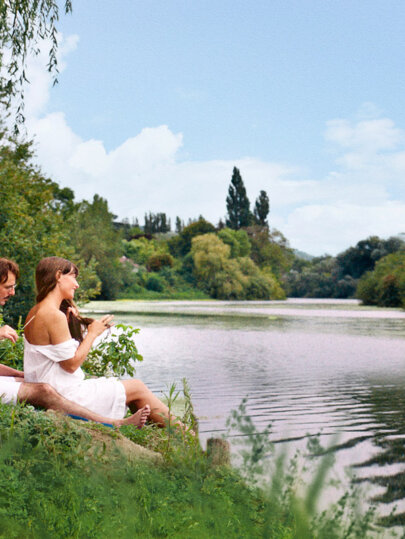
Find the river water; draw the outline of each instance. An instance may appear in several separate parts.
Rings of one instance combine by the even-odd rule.
[[[227,434],[226,422],[231,410],[237,408],[243,398],[247,398],[247,412],[260,432],[271,423],[270,439],[278,446],[294,451],[306,445],[308,438],[319,434],[321,443],[326,446],[334,444],[337,467],[343,470],[349,467],[365,486],[370,498],[377,500],[381,514],[387,514],[397,504],[400,524],[405,523],[405,311],[360,307],[355,300],[288,300],[284,302],[103,302],[94,302],[88,307],[94,311],[113,311],[117,320],[141,328],[136,344],[145,361],[137,367],[137,375],[155,392],[165,391],[173,381],[181,387],[181,378],[186,377],[191,388],[192,398],[199,421],[202,443],[207,437]],[[238,436],[234,432],[229,438],[237,443]]]

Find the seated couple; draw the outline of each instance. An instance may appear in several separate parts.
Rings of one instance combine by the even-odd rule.
[[[73,299],[75,291],[79,286],[77,282],[78,268],[72,263],[60,257],[48,257],[39,262],[36,272],[37,302],[28,314],[25,325],[24,344],[24,373],[5,366],[0,365],[0,398],[7,403],[24,402],[97,421],[116,425],[131,424],[142,427],[148,418],[163,427],[170,411],[141,381],[135,379],[121,380],[114,378],[85,379],[81,367],[95,339],[111,326],[112,316],[105,316],[98,320],[81,318],[74,307]],[[18,267],[14,262],[0,258],[0,305],[4,305],[13,294],[19,273]],[[0,339],[7,338],[15,342],[17,338],[16,332],[9,326],[3,326],[0,330]],[[127,407],[133,412],[132,416],[125,418]]]

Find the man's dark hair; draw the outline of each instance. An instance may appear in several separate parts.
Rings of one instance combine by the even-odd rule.
[[[18,280],[19,274],[19,265],[14,262],[10,260],[4,258],[0,258],[0,284],[2,284],[6,282],[8,278],[8,273],[11,272]]]

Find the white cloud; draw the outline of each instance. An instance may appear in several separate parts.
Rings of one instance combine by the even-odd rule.
[[[169,126],[146,127],[111,151],[107,151],[102,140],[82,140],[68,124],[63,112],[45,114],[52,79],[40,68],[39,57],[30,68],[32,84],[27,93],[27,127],[30,134],[35,136],[38,160],[44,172],[63,185],[73,188],[77,199],[91,199],[96,192],[107,199],[112,212],[121,217],[137,217],[142,221],[145,211],[164,211],[173,218],[177,215],[184,219],[202,214],[214,223],[226,213],[225,201],[233,167],[240,168],[252,204],[262,188],[269,194],[271,206],[270,222],[288,237],[293,247],[315,254],[329,253],[335,254],[369,235],[376,234],[385,237],[405,230],[405,158],[404,133],[391,119],[383,117],[370,102],[364,105],[357,120],[335,119],[326,123],[325,139],[333,151],[334,159],[330,173],[321,179],[307,178],[299,167],[286,164],[267,162],[251,157],[236,157],[232,160],[190,161],[180,160],[179,156],[183,143],[183,133],[172,133]],[[61,41],[60,65],[63,70],[66,55],[76,47],[78,38],[74,36]]]
[[[325,135],[326,139],[338,144],[344,148],[352,148],[365,153],[374,153],[380,151],[396,149],[404,139],[404,134],[400,129],[396,128],[393,121],[387,118],[380,118],[360,121],[354,124],[345,119],[339,119],[328,121]]]
[[[53,77],[47,70],[47,66],[49,58],[48,56],[51,45],[50,41],[46,40],[42,45],[38,54],[30,57],[27,66],[27,78],[30,83],[26,88],[25,93],[25,114],[27,118],[31,117],[36,117],[43,113],[49,100],[49,93],[53,83]],[[66,67],[65,59],[68,54],[76,49],[80,38],[76,35],[72,35],[65,38],[60,34],[58,37],[59,47],[57,54],[58,68],[60,74]]]
[[[293,245],[300,245],[301,249],[307,252],[320,255],[325,253],[334,254],[340,252],[361,240],[373,235],[377,235],[381,237],[387,237],[398,233],[405,229],[405,202],[390,201],[375,205],[361,205],[353,203],[314,205],[304,205],[293,210],[288,216],[286,220],[279,223],[283,231]]]

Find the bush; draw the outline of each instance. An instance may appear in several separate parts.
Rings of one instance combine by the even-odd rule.
[[[384,257],[376,263],[374,271],[365,273],[359,281],[356,294],[359,299],[365,304],[389,307],[405,307],[405,252],[398,252]]]
[[[164,267],[173,267],[174,261],[173,257],[167,253],[155,253],[148,258],[146,266],[149,271],[158,272]]]
[[[147,290],[159,292],[163,291],[165,287],[165,283],[164,281],[159,275],[155,274],[151,274],[148,279],[146,283],[146,286]]]

